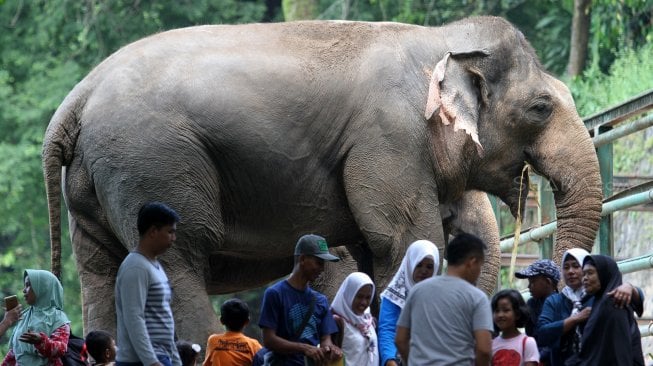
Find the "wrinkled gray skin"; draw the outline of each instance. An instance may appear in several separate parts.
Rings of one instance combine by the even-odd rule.
[[[44,139],[43,160],[51,223],[54,271],[58,271],[60,248],[60,198],[62,191],[67,203],[72,239],[83,291],[85,329],[115,329],[113,289],[119,263],[138,240],[135,225],[138,208],[148,200],[166,201],[182,215],[176,244],[161,258],[174,289],[173,308],[179,337],[199,341],[218,328],[207,294],[228,293],[263,285],[291,272],[293,247],[299,235],[312,232],[324,235],[332,246],[358,247],[363,264],[382,291],[390,279],[410,242],[425,238],[444,248],[441,204],[459,201],[465,190],[487,191],[499,197],[517,214],[520,172],[527,161],[561,188],[555,195],[558,223],[556,255],[571,247],[591,248],[598,226],[601,203],[598,163],[589,135],[577,113],[569,89],[544,71],[522,33],[500,18],[481,17],[433,28],[391,23],[309,22],[192,27],[161,33],[130,44],[106,59],[73,89],[52,118]]]
[[[493,294],[496,289],[501,263],[500,240],[497,222],[490,202],[486,194],[481,191],[466,191],[460,200],[449,203],[441,203],[439,207],[442,216],[445,242],[454,236],[461,233],[468,233],[476,235],[484,241],[488,247],[483,268],[477,286],[489,295]],[[341,246],[329,249],[334,254],[342,259],[338,262],[327,262],[322,276],[312,285],[331,299],[334,297],[340,285],[349,274],[356,271],[365,271],[364,267],[358,264],[365,262],[360,258],[353,257],[362,249],[355,245],[350,253],[347,247]],[[442,272],[442,261],[445,254],[440,250],[440,261],[439,272]],[[399,263],[395,263],[393,267],[398,268]],[[381,294],[377,292],[377,297]]]

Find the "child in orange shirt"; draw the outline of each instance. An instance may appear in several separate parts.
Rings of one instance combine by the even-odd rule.
[[[250,366],[254,356],[262,347],[257,340],[246,336],[242,332],[243,328],[249,323],[249,309],[246,303],[241,300],[235,298],[226,301],[222,304],[220,320],[227,330],[224,334],[213,334],[208,338],[206,352],[206,357],[202,366]]]

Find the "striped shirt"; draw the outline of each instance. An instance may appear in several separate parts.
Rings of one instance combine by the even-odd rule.
[[[171,358],[173,365],[181,365],[174,341],[174,321],[170,305],[172,293],[166,274],[158,261],[151,261],[139,253],[132,252],[123,261],[118,272],[116,282],[115,295],[117,322],[117,336],[116,343],[119,345],[116,360],[126,362],[139,362],[148,365],[158,362],[157,355],[164,355]]]

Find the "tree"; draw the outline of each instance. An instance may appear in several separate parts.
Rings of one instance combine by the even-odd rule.
[[[585,67],[587,55],[590,28],[591,14],[591,0],[575,0],[572,24],[569,61],[567,67],[567,74],[572,77],[579,75]]]

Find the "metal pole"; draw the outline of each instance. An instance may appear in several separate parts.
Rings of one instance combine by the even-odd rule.
[[[592,139],[595,147],[599,147],[612,142],[620,138],[647,128],[653,125],[653,114],[644,117],[636,120],[631,123],[617,127],[612,130],[608,132],[602,133]]]
[[[645,255],[624,260],[618,262],[619,269],[622,274],[630,273],[642,270],[647,269],[653,268],[653,253]]]
[[[599,168],[601,177],[603,197],[612,197],[613,175],[613,164],[614,160],[613,153],[613,143],[608,143],[596,149],[599,162]],[[608,214],[601,217],[598,234],[596,241],[598,243],[599,253],[610,256],[613,254],[613,242],[612,215]],[[607,133],[613,128],[610,126],[601,126],[596,129],[601,133]]]
[[[643,204],[653,202],[653,189],[626,197],[605,203],[604,203],[601,215],[603,216],[614,213],[616,211]],[[520,241],[519,245],[534,241],[536,242],[552,234],[556,231],[557,222],[552,222],[540,227],[531,229],[525,232],[520,235]],[[501,240],[500,247],[502,252],[509,252],[512,248],[513,242],[513,238]]]

